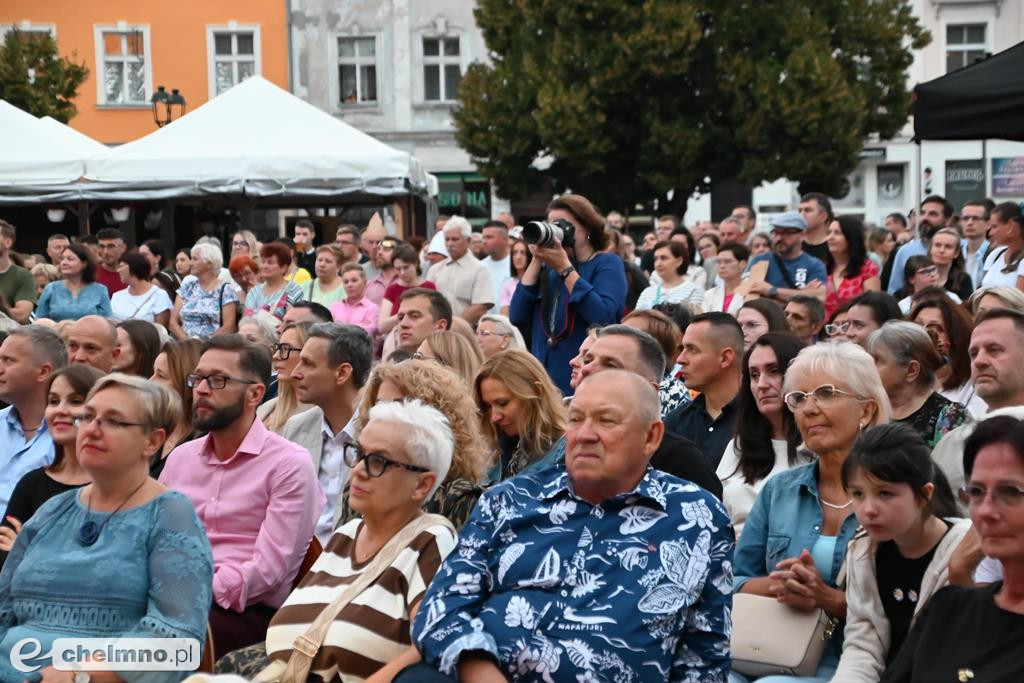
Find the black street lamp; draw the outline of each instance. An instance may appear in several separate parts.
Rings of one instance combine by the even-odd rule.
[[[170,94],[167,93],[164,86],[160,85],[152,96],[151,101],[154,119],[158,127],[162,127],[170,122],[175,118],[179,118],[184,115],[186,108],[186,103],[185,99],[176,88],[172,90]]]

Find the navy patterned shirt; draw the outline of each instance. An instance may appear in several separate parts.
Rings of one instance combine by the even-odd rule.
[[[460,654],[473,650],[488,651],[511,681],[612,681],[624,683],[660,680],[725,683],[730,667],[729,643],[731,627],[733,533],[727,513],[713,496],[695,485],[650,468],[635,489],[594,506],[575,495],[563,463],[503,481],[482,496],[460,535],[456,549],[448,556],[425,595],[413,628],[413,637],[427,664],[455,676]]]

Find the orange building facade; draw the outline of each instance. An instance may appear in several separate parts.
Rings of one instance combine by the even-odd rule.
[[[150,98],[160,85],[181,91],[189,112],[248,76],[257,74],[289,90],[288,32],[285,0],[183,0],[168,3],[149,0],[104,0],[96,3],[77,0],[4,0],[0,5],[0,35],[12,29],[49,32],[55,37],[59,54],[85,64],[90,72],[75,101],[78,111],[70,126],[105,144],[119,144],[143,137],[156,129]]]

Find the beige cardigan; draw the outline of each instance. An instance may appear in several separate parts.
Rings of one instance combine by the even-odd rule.
[[[847,554],[847,582],[846,586],[847,614],[842,655],[831,683],[877,683],[886,667],[885,662],[890,640],[890,625],[885,615],[878,591],[875,570],[875,558],[876,544],[861,530],[850,542]],[[922,578],[920,594],[915,610],[915,618],[934,593],[948,584],[948,564],[951,556],[971,527],[971,521],[967,519],[948,519],[952,526],[940,542],[933,558]]]

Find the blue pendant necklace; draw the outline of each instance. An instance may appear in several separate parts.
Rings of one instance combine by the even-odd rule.
[[[113,516],[122,509],[127,502],[137,493],[150,477],[147,476],[102,523],[98,524],[89,517],[91,514],[91,490],[87,505],[86,520],[79,529],[76,539],[81,546],[88,547],[94,545],[97,541],[102,530]]]

